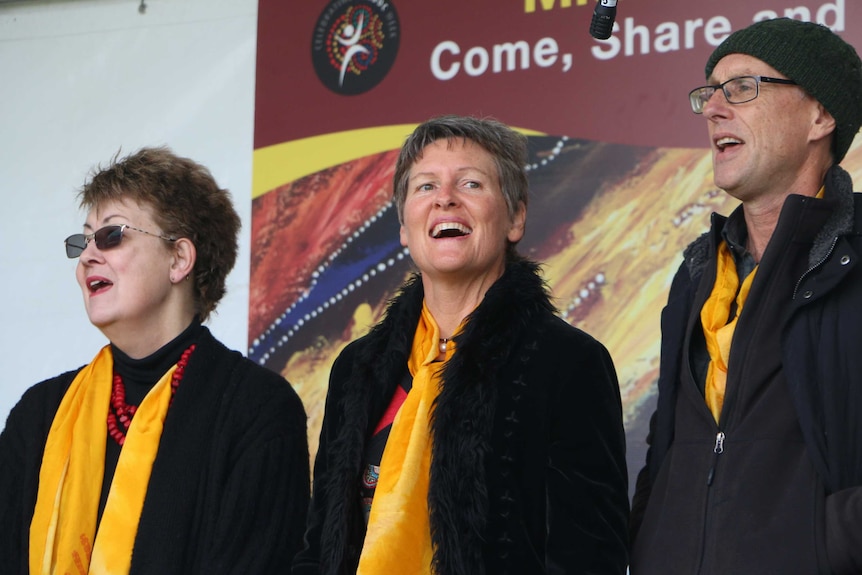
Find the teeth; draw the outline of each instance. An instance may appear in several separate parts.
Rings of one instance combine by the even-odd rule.
[[[106,284],[110,283],[102,280],[94,280],[88,283],[88,285],[90,289],[94,291],[98,289],[104,285],[108,285]]]
[[[716,143],[717,147],[722,148],[730,144],[741,144],[741,141],[734,138],[729,137],[725,137],[719,139]]]
[[[462,224],[455,222],[446,222],[435,225],[432,231],[432,237],[439,238],[445,234],[449,237],[457,235],[467,235],[472,233],[472,229]],[[457,232],[455,233],[445,233],[447,232]]]

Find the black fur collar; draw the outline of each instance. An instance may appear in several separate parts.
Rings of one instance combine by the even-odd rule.
[[[482,548],[488,505],[483,459],[490,450],[490,433],[493,426],[499,373],[514,353],[523,352],[519,335],[538,315],[554,311],[537,264],[523,259],[508,261],[506,272],[487,292],[483,301],[470,316],[464,330],[454,338],[458,351],[444,369],[442,387],[432,414],[433,453],[429,499],[435,572],[442,575],[483,573]],[[342,573],[356,568],[346,564],[349,547],[362,542],[351,541],[350,525],[356,525],[358,488],[366,439],[381,416],[405,371],[424,296],[421,275],[412,277],[388,306],[384,320],[344,351],[354,358],[339,406],[342,425],[329,447],[329,472],[324,486],[327,502],[321,545],[321,573]]]

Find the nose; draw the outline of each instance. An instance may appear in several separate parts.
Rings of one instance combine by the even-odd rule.
[[[457,205],[457,186],[453,183],[448,183],[440,186],[437,191],[434,198],[435,207],[451,207]]]
[[[704,103],[703,110],[703,115],[708,118],[718,116],[727,116],[730,105],[721,89],[716,89],[709,99]]]
[[[87,238],[84,249],[78,258],[82,262],[101,261],[103,255],[96,245],[94,238]]]

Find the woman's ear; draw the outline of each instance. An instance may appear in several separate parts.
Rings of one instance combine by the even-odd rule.
[[[171,266],[170,278],[172,283],[178,283],[183,281],[189,277],[193,271],[196,258],[196,249],[192,241],[187,238],[179,238],[173,244],[173,260]]]
[[[525,232],[526,220],[526,206],[524,202],[520,201],[511,222],[511,226],[507,235],[508,241],[514,244],[518,242],[522,239]]]

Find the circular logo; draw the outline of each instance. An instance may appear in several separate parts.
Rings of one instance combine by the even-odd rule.
[[[391,1],[379,0],[332,0],[323,11],[318,19],[312,38],[312,61],[318,77],[327,88],[339,94],[354,95],[363,93],[373,88],[382,81],[393,65],[399,47],[400,29],[397,14]]]

